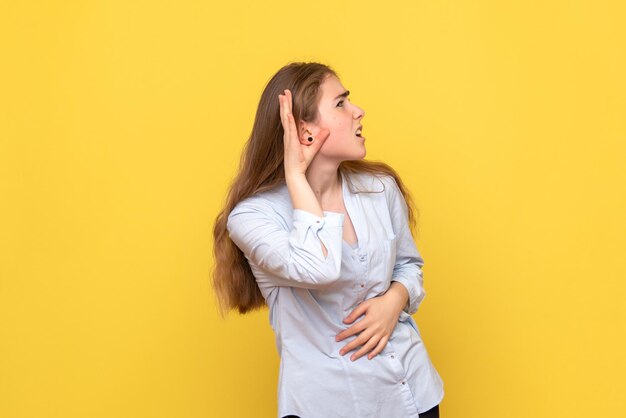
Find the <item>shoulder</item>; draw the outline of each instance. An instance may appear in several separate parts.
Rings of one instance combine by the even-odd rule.
[[[274,219],[281,219],[290,214],[291,202],[288,190],[285,184],[281,184],[273,189],[255,194],[247,197],[238,202],[228,215],[229,220],[238,215],[245,214],[260,218],[265,218],[269,220]]]

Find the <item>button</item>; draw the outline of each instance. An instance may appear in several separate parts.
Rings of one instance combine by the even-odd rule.
[[[395,358],[395,355],[392,354],[390,357],[393,359]]]
[[[362,284],[360,284],[360,287],[363,288],[365,286],[362,282]]]
[[[316,223],[320,223],[320,220],[316,220]]]
[[[402,383],[404,386],[406,383],[406,381],[403,380]]]
[[[361,255],[359,258],[360,261],[365,261],[367,258],[367,256],[365,255]]]

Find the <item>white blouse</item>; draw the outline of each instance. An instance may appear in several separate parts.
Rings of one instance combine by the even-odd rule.
[[[443,381],[431,362],[417,325],[412,317],[425,297],[422,269],[424,263],[409,229],[407,204],[392,176],[361,173],[342,176],[344,205],[356,231],[358,245],[351,247],[343,238],[343,213],[324,211],[323,218],[293,207],[286,184],[247,198],[237,204],[228,217],[227,226],[231,239],[244,253],[269,308],[269,320],[275,334],[280,363],[278,390],[278,417],[296,415],[302,418],[415,417],[439,404],[444,396]],[[352,362],[350,357],[359,347],[340,356],[339,350],[359,335],[354,335],[336,343],[334,336],[363,318],[358,318],[351,324],[342,323],[343,319],[364,300],[381,295],[389,288],[392,280],[402,283],[408,289],[409,299],[390,338],[381,353],[369,360],[367,354]],[[327,248],[328,256],[324,257],[320,242]],[[349,183],[357,188],[351,191]]]

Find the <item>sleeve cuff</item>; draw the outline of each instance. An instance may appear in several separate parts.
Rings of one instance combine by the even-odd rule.
[[[419,303],[423,298],[420,298],[421,295],[418,295],[416,286],[412,283],[409,282],[409,279],[403,276],[392,277],[391,282],[398,282],[402,284],[407,290],[409,295],[408,301],[403,310],[410,315],[414,314],[417,311]],[[415,280],[417,279],[410,279]]]
[[[310,212],[300,209],[294,209],[293,220],[303,222],[310,223],[311,225],[315,225],[321,228],[323,225],[327,224],[330,226],[342,226],[345,215],[343,213],[328,211],[323,211],[324,216],[322,217],[316,215]]]

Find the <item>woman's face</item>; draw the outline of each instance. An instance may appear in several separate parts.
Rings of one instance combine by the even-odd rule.
[[[315,136],[321,127],[329,130],[330,134],[316,155],[323,155],[327,158],[339,161],[363,159],[367,153],[364,144],[365,138],[357,135],[360,131],[361,121],[365,114],[364,110],[349,101],[348,92],[343,86],[337,77],[331,75],[327,77],[321,85],[321,96],[318,108],[318,119],[310,130]]]

